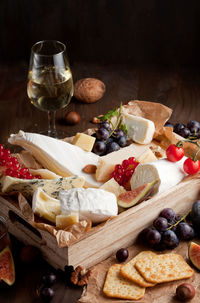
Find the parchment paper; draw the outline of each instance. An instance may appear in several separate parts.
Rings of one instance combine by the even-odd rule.
[[[84,290],[82,295],[78,302],[81,303],[118,303],[116,302],[125,303],[135,302],[142,303],[176,303],[180,302],[175,297],[176,289],[179,284],[186,282],[191,283],[195,287],[196,293],[195,297],[189,302],[194,303],[200,303],[200,273],[195,270],[194,276],[188,279],[165,283],[159,284],[153,287],[146,288],[145,294],[143,298],[138,301],[109,298],[104,295],[102,291],[108,268],[113,264],[118,263],[114,255],[106,260],[100,263],[92,268],[92,272],[87,286]],[[188,242],[181,242],[177,248],[173,250],[173,253],[177,253],[182,255],[186,261],[188,261],[187,256],[188,246]],[[138,245],[134,245],[128,248],[129,252],[129,258],[125,263],[127,262],[145,248]],[[197,240],[196,243],[200,244],[200,240]],[[171,251],[164,251],[169,253]]]

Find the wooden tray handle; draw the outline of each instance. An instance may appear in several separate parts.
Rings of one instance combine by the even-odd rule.
[[[16,228],[21,235],[22,238],[24,234],[24,239],[28,238],[27,237],[32,240],[32,242],[42,245],[42,244],[44,245],[45,244],[43,239],[42,236],[39,231],[27,222],[13,210],[10,210],[8,211],[9,225],[13,225],[9,227],[14,228],[15,228],[16,231]]]

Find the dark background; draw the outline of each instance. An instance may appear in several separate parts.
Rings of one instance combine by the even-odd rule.
[[[78,61],[91,62],[102,64],[122,63],[135,65],[146,64],[152,64],[168,66],[184,65],[193,67],[199,65],[200,61],[200,0],[195,0],[120,0],[0,0],[0,62],[9,62],[18,60],[28,60],[31,46],[37,41],[45,39],[55,39],[66,43],[71,64]]]

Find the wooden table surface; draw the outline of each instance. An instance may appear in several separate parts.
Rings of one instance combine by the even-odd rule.
[[[84,77],[95,77],[101,79],[106,85],[106,92],[102,99],[96,103],[92,104],[84,104],[72,99],[69,107],[57,112],[57,129],[65,131],[67,136],[73,135],[78,131],[82,131],[92,126],[91,121],[92,117],[102,113],[106,113],[108,110],[119,106],[120,102],[127,103],[127,101],[135,99],[153,101],[162,103],[172,108],[173,112],[172,116],[170,120],[172,123],[179,122],[185,123],[191,119],[200,120],[200,75],[197,70],[186,68],[176,68],[170,69],[152,66],[144,67],[119,65],[101,66],[96,64],[80,63],[76,63],[72,67],[74,81]],[[47,114],[33,107],[28,99],[26,92],[26,87],[27,65],[24,61],[15,65],[7,66],[0,66],[0,119],[1,123],[0,132],[0,142],[6,144],[8,136],[21,130],[32,132],[38,132],[47,128]],[[35,295],[35,288],[42,275],[52,268],[42,259],[36,263],[27,265],[21,263],[18,257],[21,246],[19,242],[12,238],[13,250],[16,266],[16,281],[13,286],[4,289],[0,289],[0,302],[9,303],[32,303],[41,302]],[[74,303],[80,297],[81,289],[72,289],[67,286],[61,278],[55,285],[55,295],[51,303],[58,303],[67,302]],[[81,117],[81,122],[75,126],[68,126],[63,123],[63,117],[68,110],[74,110],[80,113]]]

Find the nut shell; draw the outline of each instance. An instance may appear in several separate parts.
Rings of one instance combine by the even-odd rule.
[[[195,289],[193,285],[189,283],[183,283],[179,285],[176,290],[176,297],[179,301],[183,302],[187,302],[191,300],[195,295]]]
[[[74,97],[80,101],[87,103],[93,103],[101,99],[104,93],[106,88],[104,83],[100,80],[93,78],[85,78],[77,81],[74,86]]]
[[[65,122],[69,125],[74,125],[79,123],[81,119],[80,114],[74,111],[68,111],[70,112],[66,113],[65,118]]]

